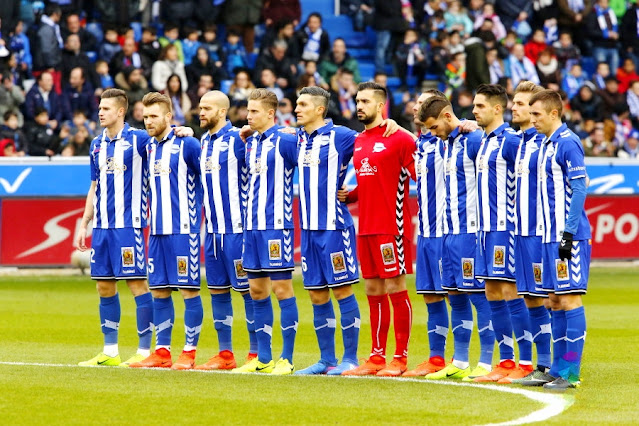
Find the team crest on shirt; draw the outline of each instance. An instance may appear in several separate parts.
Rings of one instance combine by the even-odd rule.
[[[462,270],[463,278],[466,279],[473,279],[474,277],[474,258],[462,258]]]
[[[381,152],[386,149],[386,148],[383,142],[376,142],[373,147],[373,148],[372,152],[375,153]]]
[[[127,166],[124,164],[118,164],[114,158],[109,156],[106,160],[106,173],[112,174],[117,173],[122,173],[127,170]]]
[[[542,264],[540,263],[533,263],[533,272],[534,282],[539,285],[543,284],[542,283]]]
[[[159,160],[156,160],[153,167],[153,171],[154,175],[168,175],[172,172],[170,167],[166,169],[162,168],[162,160],[158,159]]]
[[[186,256],[177,256],[177,275],[180,277],[184,277],[188,276],[188,257]]]
[[[264,165],[264,167],[261,162],[261,158],[259,158],[255,160],[253,171],[253,174],[257,174],[266,173],[268,169],[268,167]]]
[[[380,245],[380,248],[384,265],[391,265],[396,263],[396,261],[393,243],[388,243]]]
[[[130,267],[134,266],[135,261],[134,260],[134,252],[133,247],[122,247],[121,250],[122,266],[125,267]]]
[[[530,174],[530,170],[526,165],[526,163],[522,160],[521,159],[517,166],[516,171],[517,176],[521,176],[524,174]]]
[[[334,253],[330,253],[332,264],[332,268],[334,273],[336,274],[346,272],[346,268],[345,259],[342,251]]]
[[[269,253],[269,260],[281,260],[282,257],[281,252],[281,242],[280,238],[275,240],[270,240],[268,241]]]
[[[303,161],[303,166],[306,167],[317,166],[321,163],[319,158],[315,159],[313,159],[313,151],[309,151],[305,153]]]
[[[235,274],[237,279],[243,279],[247,278],[247,274],[243,267],[242,260],[243,259],[235,259],[234,262]]]
[[[205,162],[204,167],[205,174],[206,173],[210,173],[214,171],[220,171],[221,169],[221,165],[213,162],[213,161],[212,157],[208,157]]]
[[[369,163],[369,159],[368,157],[361,160],[361,165],[359,169],[356,169],[356,173],[360,176],[371,176],[375,175],[377,171],[377,167],[375,166],[371,166]]]
[[[568,274],[568,266],[566,261],[564,260],[559,259],[555,259],[556,267],[556,275],[557,281],[565,281],[569,279]]]
[[[445,173],[446,175],[450,175],[457,172],[457,169],[456,164],[453,158],[450,158],[445,164]]]
[[[416,173],[417,177],[423,176],[427,175],[429,170],[426,164],[426,161],[421,161],[423,162],[420,162],[418,167],[416,167]]]
[[[486,155],[482,155],[478,157],[477,162],[476,161],[478,171],[481,170],[487,170],[489,169],[488,162],[488,156]]]
[[[505,266],[505,246],[494,246],[493,263],[493,267],[497,267],[501,268]]]

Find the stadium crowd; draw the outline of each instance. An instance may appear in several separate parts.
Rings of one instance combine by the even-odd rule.
[[[293,106],[302,87],[317,85],[332,93],[328,116],[337,124],[363,129],[355,118],[354,94],[361,77],[357,59],[348,53],[349,40],[338,39],[322,28],[322,15],[313,13],[302,23],[300,0],[144,0],[122,1],[92,0],[4,0],[0,6],[0,156],[87,155],[90,141],[97,131],[97,103],[103,90],[114,87],[125,90],[130,100],[127,122],[142,129],[142,95],[153,89],[168,94],[172,98],[175,124],[193,126],[198,136],[197,107],[201,95],[212,89],[222,89],[234,102],[229,114],[234,125],[246,124],[247,97],[256,86],[275,92],[279,100],[278,123],[295,126]],[[580,137],[588,156],[636,158],[639,151],[639,10],[635,0],[448,0],[341,0],[341,12],[352,17],[354,30],[363,31],[370,25],[376,33],[374,80],[383,85],[394,75],[400,77],[399,96],[391,96],[384,115],[413,130],[412,111],[422,81],[436,82],[451,99],[456,113],[462,118],[472,118],[472,95],[481,82],[504,85],[510,97],[520,80],[529,80],[561,93],[564,101],[564,120]]]

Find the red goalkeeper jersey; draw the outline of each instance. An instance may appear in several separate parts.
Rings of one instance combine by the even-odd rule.
[[[385,128],[377,126],[363,132],[356,138],[353,159],[358,186],[348,197],[349,202],[358,200],[359,204],[359,235],[373,235],[377,234],[396,235],[406,235],[410,237],[411,217],[408,206],[409,186],[409,177],[414,175],[414,153],[416,149],[415,141],[403,131],[399,131],[389,137],[383,138]]]

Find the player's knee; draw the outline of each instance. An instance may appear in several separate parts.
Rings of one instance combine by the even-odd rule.
[[[96,287],[97,291],[100,297],[110,297],[114,296],[117,292],[117,286],[115,280],[111,280],[107,281],[96,281]]]
[[[444,300],[444,296],[440,295],[432,294],[424,294],[423,297],[425,303],[427,304],[436,303],[441,301]]]
[[[400,276],[385,280],[386,282],[386,289],[389,294],[397,293],[406,290],[405,275],[400,275]]]
[[[523,297],[527,307],[527,308],[531,309],[536,308],[542,306],[544,306],[544,298],[540,297],[528,296]]]
[[[222,294],[228,293],[231,291],[228,289],[218,289],[210,288],[209,291],[211,295]]]
[[[516,299],[520,297],[517,292],[517,289],[515,283],[513,283],[507,282],[502,285],[502,293],[505,300],[508,301]]]
[[[127,280],[127,285],[129,288],[133,296],[136,297],[149,292],[149,288],[146,280]]]
[[[353,290],[351,285],[343,285],[345,286],[336,287],[332,289],[336,299],[339,300],[345,299],[353,294]]]
[[[494,281],[490,280],[486,280],[485,285],[485,293],[487,300],[491,301],[495,301],[504,300],[504,295],[502,291],[502,288],[500,284]]]
[[[294,296],[294,292],[291,280],[283,280],[281,281],[273,281],[272,283],[273,287],[273,291],[275,295],[278,300],[284,300],[290,298]]]
[[[180,289],[181,294],[185,300],[197,297],[199,296],[199,290],[197,289]]]
[[[171,297],[172,290],[170,289],[151,289],[152,297],[162,299]]]
[[[317,305],[322,305],[326,303],[330,300],[330,294],[328,289],[322,289],[320,290],[309,290],[309,294],[311,301],[312,304]]]
[[[582,300],[581,295],[575,294],[571,294],[565,295],[560,296],[561,309],[565,311],[573,310],[582,306]]]

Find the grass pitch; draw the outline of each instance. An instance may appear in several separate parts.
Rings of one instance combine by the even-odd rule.
[[[100,351],[102,345],[97,306],[98,300],[92,281],[85,277],[4,277],[0,278],[0,416],[3,424],[208,424],[479,424],[508,422],[535,413],[531,420],[538,419],[545,404],[520,394],[502,393],[491,386],[432,383],[424,380],[311,377],[278,377],[213,373],[75,367],[78,361],[88,359]],[[589,293],[585,298],[588,331],[581,389],[552,399],[565,402],[566,410],[546,421],[553,424],[578,423],[636,424],[639,413],[637,349],[639,345],[639,323],[636,316],[639,303],[639,268],[592,268]],[[294,363],[300,369],[318,360],[319,353],[313,329],[311,304],[297,277],[296,286],[300,316]],[[412,367],[427,357],[426,309],[420,298],[412,292],[414,316],[408,367]],[[120,287],[123,319],[120,325],[120,351],[123,359],[133,354],[137,343],[134,301],[123,283]],[[208,295],[204,293],[205,321],[198,351],[198,362],[203,362],[218,351]],[[234,340],[236,357],[241,360],[247,353],[247,340],[241,297],[233,296],[235,313]],[[366,357],[370,347],[370,327],[363,285],[356,288],[362,316],[359,356]],[[184,343],[181,297],[175,293],[176,322],[173,335],[174,359]],[[278,357],[281,346],[280,333],[274,332],[273,355]],[[471,363],[476,362],[478,343],[475,331],[471,348]],[[389,338],[389,353],[394,349],[392,329]],[[337,334],[338,355],[341,347],[339,328]],[[524,389],[512,386],[498,389]],[[535,393],[543,399],[545,392]]]

